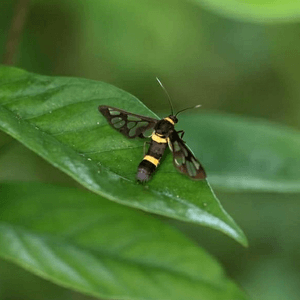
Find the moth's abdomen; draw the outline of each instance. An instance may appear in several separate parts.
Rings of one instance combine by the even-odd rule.
[[[167,139],[165,138],[159,138],[154,134],[153,133],[151,142],[147,153],[141,163],[139,164],[138,169],[137,176],[137,180],[141,182],[146,182],[150,180],[151,176],[154,172],[155,171],[164,152],[167,146]]]
[[[152,174],[156,169],[157,166],[159,162],[159,160],[152,157],[148,155],[147,154],[139,165],[138,168],[137,176],[137,180],[141,182],[146,182],[150,180]]]

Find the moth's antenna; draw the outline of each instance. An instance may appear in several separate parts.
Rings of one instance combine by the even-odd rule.
[[[175,116],[176,116],[180,113],[189,109],[193,109],[201,107],[201,106],[199,103],[198,105],[191,107],[189,107],[179,111],[180,112],[177,112]]]
[[[167,91],[159,79],[156,77],[156,79],[166,94],[168,98],[169,103],[170,103],[171,110],[171,114],[173,117],[174,113],[172,102],[170,97]]]

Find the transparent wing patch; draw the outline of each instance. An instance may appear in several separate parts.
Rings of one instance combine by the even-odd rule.
[[[204,169],[200,163],[195,157],[191,151],[187,148],[182,139],[181,139],[175,130],[169,137],[169,146],[171,151],[173,155],[173,162],[176,169],[192,178],[192,179],[199,180],[206,178],[206,174]]]
[[[152,118],[130,113],[126,111],[116,108],[108,106],[99,106],[99,110],[107,120],[111,126],[127,137],[130,138],[134,138],[138,137],[142,138],[149,137],[152,132],[154,127],[158,121],[158,120]]]

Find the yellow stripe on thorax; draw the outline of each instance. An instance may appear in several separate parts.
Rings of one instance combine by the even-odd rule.
[[[146,160],[150,162],[156,166],[159,164],[159,160],[155,158],[154,157],[149,155],[145,155],[144,158],[144,160]]]
[[[159,136],[159,135],[154,132],[153,131],[152,137],[151,135],[152,140],[156,142],[161,144],[162,143],[166,143],[168,142],[166,138],[163,138]]]
[[[173,120],[171,118],[167,117],[163,119],[169,122],[173,125],[175,124]]]

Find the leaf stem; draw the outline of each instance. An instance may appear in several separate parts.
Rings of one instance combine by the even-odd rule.
[[[6,43],[3,58],[2,63],[8,65],[13,65],[15,62],[15,56],[18,49],[19,44],[20,40],[24,27],[28,13],[29,9],[30,0],[19,0],[16,4],[14,10],[13,17],[11,23],[10,29],[9,29]]]

